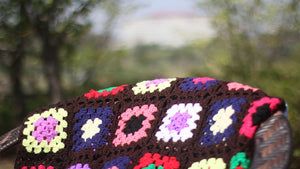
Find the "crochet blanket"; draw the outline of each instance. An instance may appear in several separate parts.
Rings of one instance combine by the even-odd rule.
[[[38,109],[28,115],[24,122],[20,137],[22,142],[18,147],[18,152],[15,165],[15,169],[52,169],[56,168],[77,169],[171,169],[246,169],[250,167],[254,146],[254,135],[257,128],[269,117],[278,110],[284,111],[286,109],[284,101],[279,98],[269,96],[260,89],[234,82],[228,82],[205,77],[195,77],[193,78],[181,78],[159,79],[145,81],[134,84],[108,88],[101,90],[92,90],[88,93],[59,103]]]

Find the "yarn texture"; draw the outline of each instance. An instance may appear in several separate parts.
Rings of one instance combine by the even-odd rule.
[[[286,109],[284,99],[270,96],[261,90],[253,87],[236,82],[229,82],[206,77],[158,79],[143,81],[138,83],[103,89],[93,89],[82,95],[62,102],[38,109],[30,113],[24,120],[20,135],[21,144],[19,144],[15,166],[16,169],[144,169],[249,169],[251,165],[251,159],[254,149],[254,135],[259,126],[277,111],[285,112]]]

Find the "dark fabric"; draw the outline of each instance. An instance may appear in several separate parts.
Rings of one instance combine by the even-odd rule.
[[[87,168],[135,168],[170,168],[195,169],[197,165],[207,164],[213,168],[214,164],[218,168],[234,168],[239,167],[248,168],[251,161],[253,150],[253,135],[257,127],[276,111],[285,109],[285,104],[282,99],[269,96],[261,90],[234,82],[228,82],[205,77],[199,78],[189,78],[158,79],[96,91],[92,90],[84,95],[56,104],[41,108],[29,114],[25,120],[20,137],[22,142],[18,147],[18,151],[15,168],[24,169],[32,167],[39,168]]]

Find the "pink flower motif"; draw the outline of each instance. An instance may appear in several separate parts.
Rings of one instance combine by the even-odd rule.
[[[117,137],[113,140],[113,144],[116,146],[120,145],[129,144],[133,141],[136,142],[140,139],[147,136],[146,129],[152,128],[151,127],[150,121],[156,119],[153,115],[153,113],[157,111],[157,107],[153,104],[149,105],[151,106],[145,105],[144,104],[141,108],[137,106],[133,108],[134,109],[129,108],[124,112],[120,115],[121,118],[118,123],[119,129],[116,130],[115,134]]]
[[[236,89],[234,90],[244,89],[245,91],[248,90],[252,90],[254,92],[260,89],[256,88],[254,88],[250,86],[241,84],[242,83],[232,82],[231,82],[227,84],[228,90],[231,90]]]
[[[280,102],[281,101],[277,98],[274,98],[264,97],[259,100],[255,101],[251,103],[252,108],[251,106],[248,110],[248,113],[243,120],[243,122],[242,126],[239,131],[240,136],[241,135],[244,135],[249,138],[252,138],[258,126],[258,125],[253,124],[253,115],[257,113],[261,113],[258,110],[259,108],[265,106],[263,105],[267,105],[268,106],[268,110],[270,113],[277,109]],[[269,116],[272,114],[268,114]]]
[[[34,123],[33,124],[35,127],[35,131],[32,132],[32,136],[35,137],[38,142],[39,143],[45,140],[49,143],[59,132],[55,130],[56,126],[58,125],[58,121],[51,116],[48,116],[46,120],[42,117],[41,117]]]
[[[108,169],[120,169],[118,167],[114,166],[112,167]]]

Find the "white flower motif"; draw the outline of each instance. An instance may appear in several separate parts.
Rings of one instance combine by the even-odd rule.
[[[196,125],[195,121],[200,119],[200,117],[198,114],[202,109],[202,108],[199,103],[194,104],[190,103],[187,104],[181,103],[180,104],[176,104],[169,108],[166,113],[168,115],[162,119],[163,124],[159,127],[159,131],[155,134],[158,140],[161,139],[165,142],[168,142],[171,138],[175,143],[179,140],[184,141],[193,136],[192,129],[196,129],[197,125]]]
[[[92,137],[96,134],[100,132],[100,128],[98,127],[101,123],[102,125],[102,120],[98,118],[96,118],[93,120],[89,119],[82,127],[83,128],[81,128],[84,132],[81,137],[86,141],[88,138],[92,139]]]

